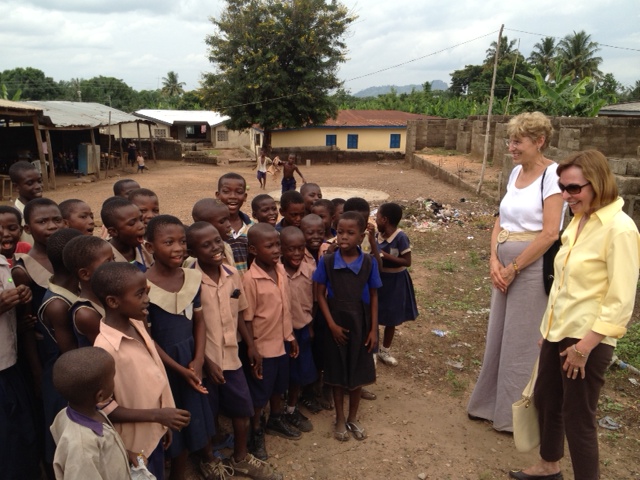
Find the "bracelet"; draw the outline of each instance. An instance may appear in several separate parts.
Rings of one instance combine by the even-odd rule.
[[[512,265],[514,269],[516,275],[518,275],[520,274],[520,270],[515,260],[515,259],[512,261]]]
[[[576,354],[582,358],[587,358],[585,357],[589,356],[581,352],[577,349],[576,344],[573,344],[573,349]]]

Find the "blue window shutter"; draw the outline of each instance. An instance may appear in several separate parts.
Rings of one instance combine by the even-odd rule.
[[[400,148],[401,138],[401,134],[390,134],[390,148]]]

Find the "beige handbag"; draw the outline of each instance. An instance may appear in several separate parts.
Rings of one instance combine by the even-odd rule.
[[[528,452],[537,447],[540,443],[540,433],[538,419],[538,413],[533,400],[534,387],[537,379],[538,365],[539,360],[536,360],[529,382],[523,391],[522,398],[512,405],[513,425],[513,435],[516,449],[521,452]]]

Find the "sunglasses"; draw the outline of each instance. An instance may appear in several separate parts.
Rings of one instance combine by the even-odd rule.
[[[566,191],[568,194],[572,195],[576,195],[580,193],[582,189],[588,185],[590,185],[590,182],[585,183],[584,185],[572,184],[566,185],[566,186],[559,182],[558,181],[558,186],[561,191],[562,192]]]

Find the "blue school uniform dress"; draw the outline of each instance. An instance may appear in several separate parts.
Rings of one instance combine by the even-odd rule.
[[[348,339],[345,345],[338,345],[328,330],[324,342],[324,380],[327,384],[352,390],[375,382],[376,377],[373,353],[368,352],[365,342],[371,328],[370,305],[370,289],[377,289],[382,285],[376,263],[371,256],[360,251],[357,259],[350,263],[346,263],[338,250],[333,254],[326,254],[321,258],[312,280],[327,287],[327,300],[332,317],[336,324],[349,330]]]
[[[47,306],[54,300],[62,300],[69,308],[77,299],[76,295],[62,287],[50,283],[37,313],[38,319],[35,330],[42,336],[42,340],[38,342],[38,351],[42,369],[42,396],[44,407],[44,417],[46,430],[45,437],[45,458],[48,463],[54,462],[55,444],[49,428],[59,411],[67,406],[67,401],[58,393],[53,384],[52,373],[54,364],[61,354],[55,336],[55,330],[44,322],[44,312]]]
[[[168,292],[149,281],[150,289],[149,293],[150,301],[148,320],[152,337],[171,358],[184,367],[188,368],[188,364],[193,360],[195,351],[195,342],[193,334],[193,312],[201,309],[200,295],[201,273],[193,269],[182,269],[184,273],[184,283],[179,292]],[[198,392],[191,387],[181,375],[167,367],[167,374],[174,399],[177,408],[188,410],[191,414],[190,424],[179,432],[174,431],[172,443],[167,454],[173,459],[185,449],[192,453],[205,447],[209,439],[215,432],[213,415],[206,395]]]
[[[18,365],[17,325],[16,310],[13,308],[0,315],[0,464],[2,471],[0,477],[10,479],[26,479],[39,478],[38,449],[38,440],[34,415],[34,406],[24,377]],[[4,256],[0,255],[0,291],[16,288],[10,273],[9,264]]]
[[[382,286],[378,291],[378,298],[379,326],[397,326],[407,321],[415,320],[418,314],[413,283],[406,267],[399,267],[395,264],[386,260],[383,255],[380,275],[382,282]],[[411,251],[409,238],[399,227],[389,238],[384,239],[379,233],[377,237],[378,248],[380,252],[387,253],[396,257]]]
[[[85,309],[89,309],[95,311],[103,319],[105,315],[105,311],[102,306],[84,298],[78,297],[77,301],[70,307],[70,318],[72,322],[73,329],[77,342],[79,348],[93,346],[93,342],[90,341],[82,331],[78,329],[75,319],[76,313],[78,310]]]

